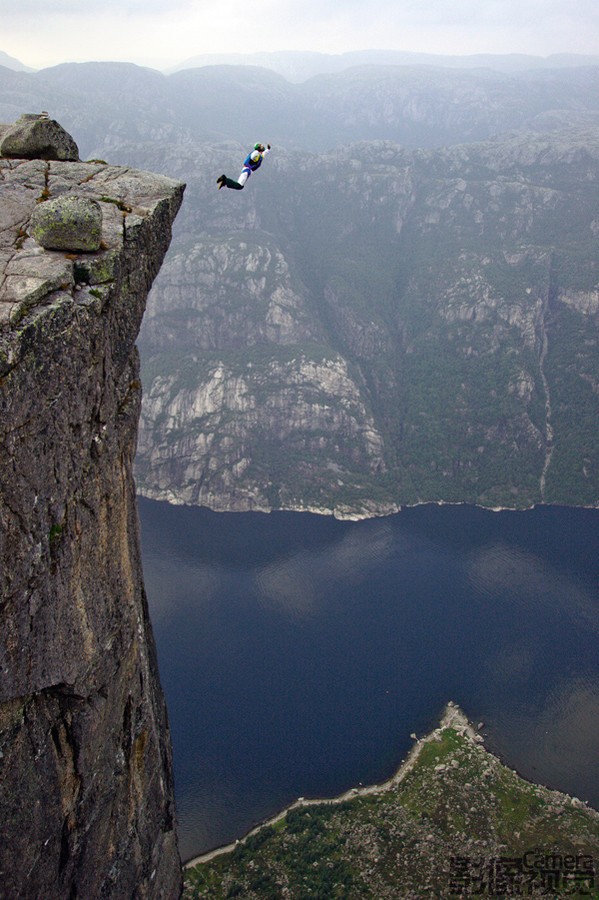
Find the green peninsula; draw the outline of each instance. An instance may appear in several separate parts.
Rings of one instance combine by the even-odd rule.
[[[384,785],[355,789],[334,800],[299,801],[270,822],[256,829],[237,844],[192,861],[186,869],[185,898],[322,898],[408,898],[466,896],[547,896],[598,897],[596,869],[599,858],[599,814],[577,799],[525,781],[484,748],[482,738],[455,704],[449,703],[439,728],[417,743],[394,777]]]

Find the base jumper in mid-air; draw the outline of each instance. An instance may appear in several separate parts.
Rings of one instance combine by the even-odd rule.
[[[257,170],[262,163],[264,157],[271,149],[270,143],[265,146],[261,143],[256,143],[253,149],[244,161],[242,170],[237,182],[223,174],[217,180],[219,190],[223,187],[238,190],[242,190],[251,173]]]

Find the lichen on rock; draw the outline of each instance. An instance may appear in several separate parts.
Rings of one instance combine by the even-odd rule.
[[[75,196],[62,196],[38,205],[31,219],[31,228],[34,239],[45,249],[92,252],[100,249],[102,237],[102,208],[97,200]]]

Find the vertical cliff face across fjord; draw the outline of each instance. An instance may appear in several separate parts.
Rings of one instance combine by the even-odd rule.
[[[141,395],[136,341],[149,289],[169,246],[172,224],[182,201],[184,185],[164,177],[98,162],[3,158],[0,162],[0,797],[3,835],[0,845],[0,895],[4,897],[176,897],[180,894],[181,873],[176,838],[170,738],[143,584],[132,468]],[[100,248],[94,252],[43,249],[32,225],[41,207],[66,196],[82,199],[101,213]]]

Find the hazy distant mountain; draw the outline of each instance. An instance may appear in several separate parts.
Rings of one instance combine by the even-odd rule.
[[[188,183],[170,250],[149,300],[141,343],[145,391],[137,467],[138,486],[148,496],[231,509],[282,507],[333,509],[342,514],[379,512],[421,500],[467,501],[518,507],[537,502],[599,503],[599,453],[595,427],[599,416],[599,244],[599,68],[581,67],[508,73],[422,66],[359,66],[297,84],[260,67],[214,66],[165,74],[127,64],[69,64],[29,75],[0,68],[0,120],[11,121],[24,110],[48,109],[76,138],[82,155],[165,173]],[[272,141],[274,151],[243,192],[217,191],[215,180],[223,171],[236,176],[247,147],[259,139]]]
[[[125,144],[164,144],[174,154],[191,141],[254,143],[258,138],[302,152],[323,150],[353,141],[385,139],[411,147],[438,146],[485,139],[510,130],[537,127],[538,118],[556,116],[557,125],[599,122],[599,67],[544,69],[510,74],[486,70],[446,69],[423,66],[357,66],[342,73],[320,75],[296,85],[270,70],[253,66],[214,66],[180,71],[171,75],[125,63],[64,64],[30,74],[0,68],[0,121],[13,121],[24,111],[48,110],[76,138],[83,156],[114,157]]]
[[[386,50],[365,50],[344,53],[337,55],[303,51],[262,52],[247,54],[234,53],[226,54],[201,54],[187,59],[167,71],[173,72],[184,69],[214,65],[252,65],[271,69],[292,82],[301,82],[316,75],[336,73],[358,65],[424,65],[455,68],[488,68],[497,71],[512,73],[539,68],[555,68],[599,65],[599,55],[594,56],[570,54],[556,54],[548,57],[520,54],[478,54],[457,56]]]
[[[0,51],[0,65],[15,71],[25,71],[32,72],[34,70],[24,65],[17,59],[9,55],[2,51]]]

